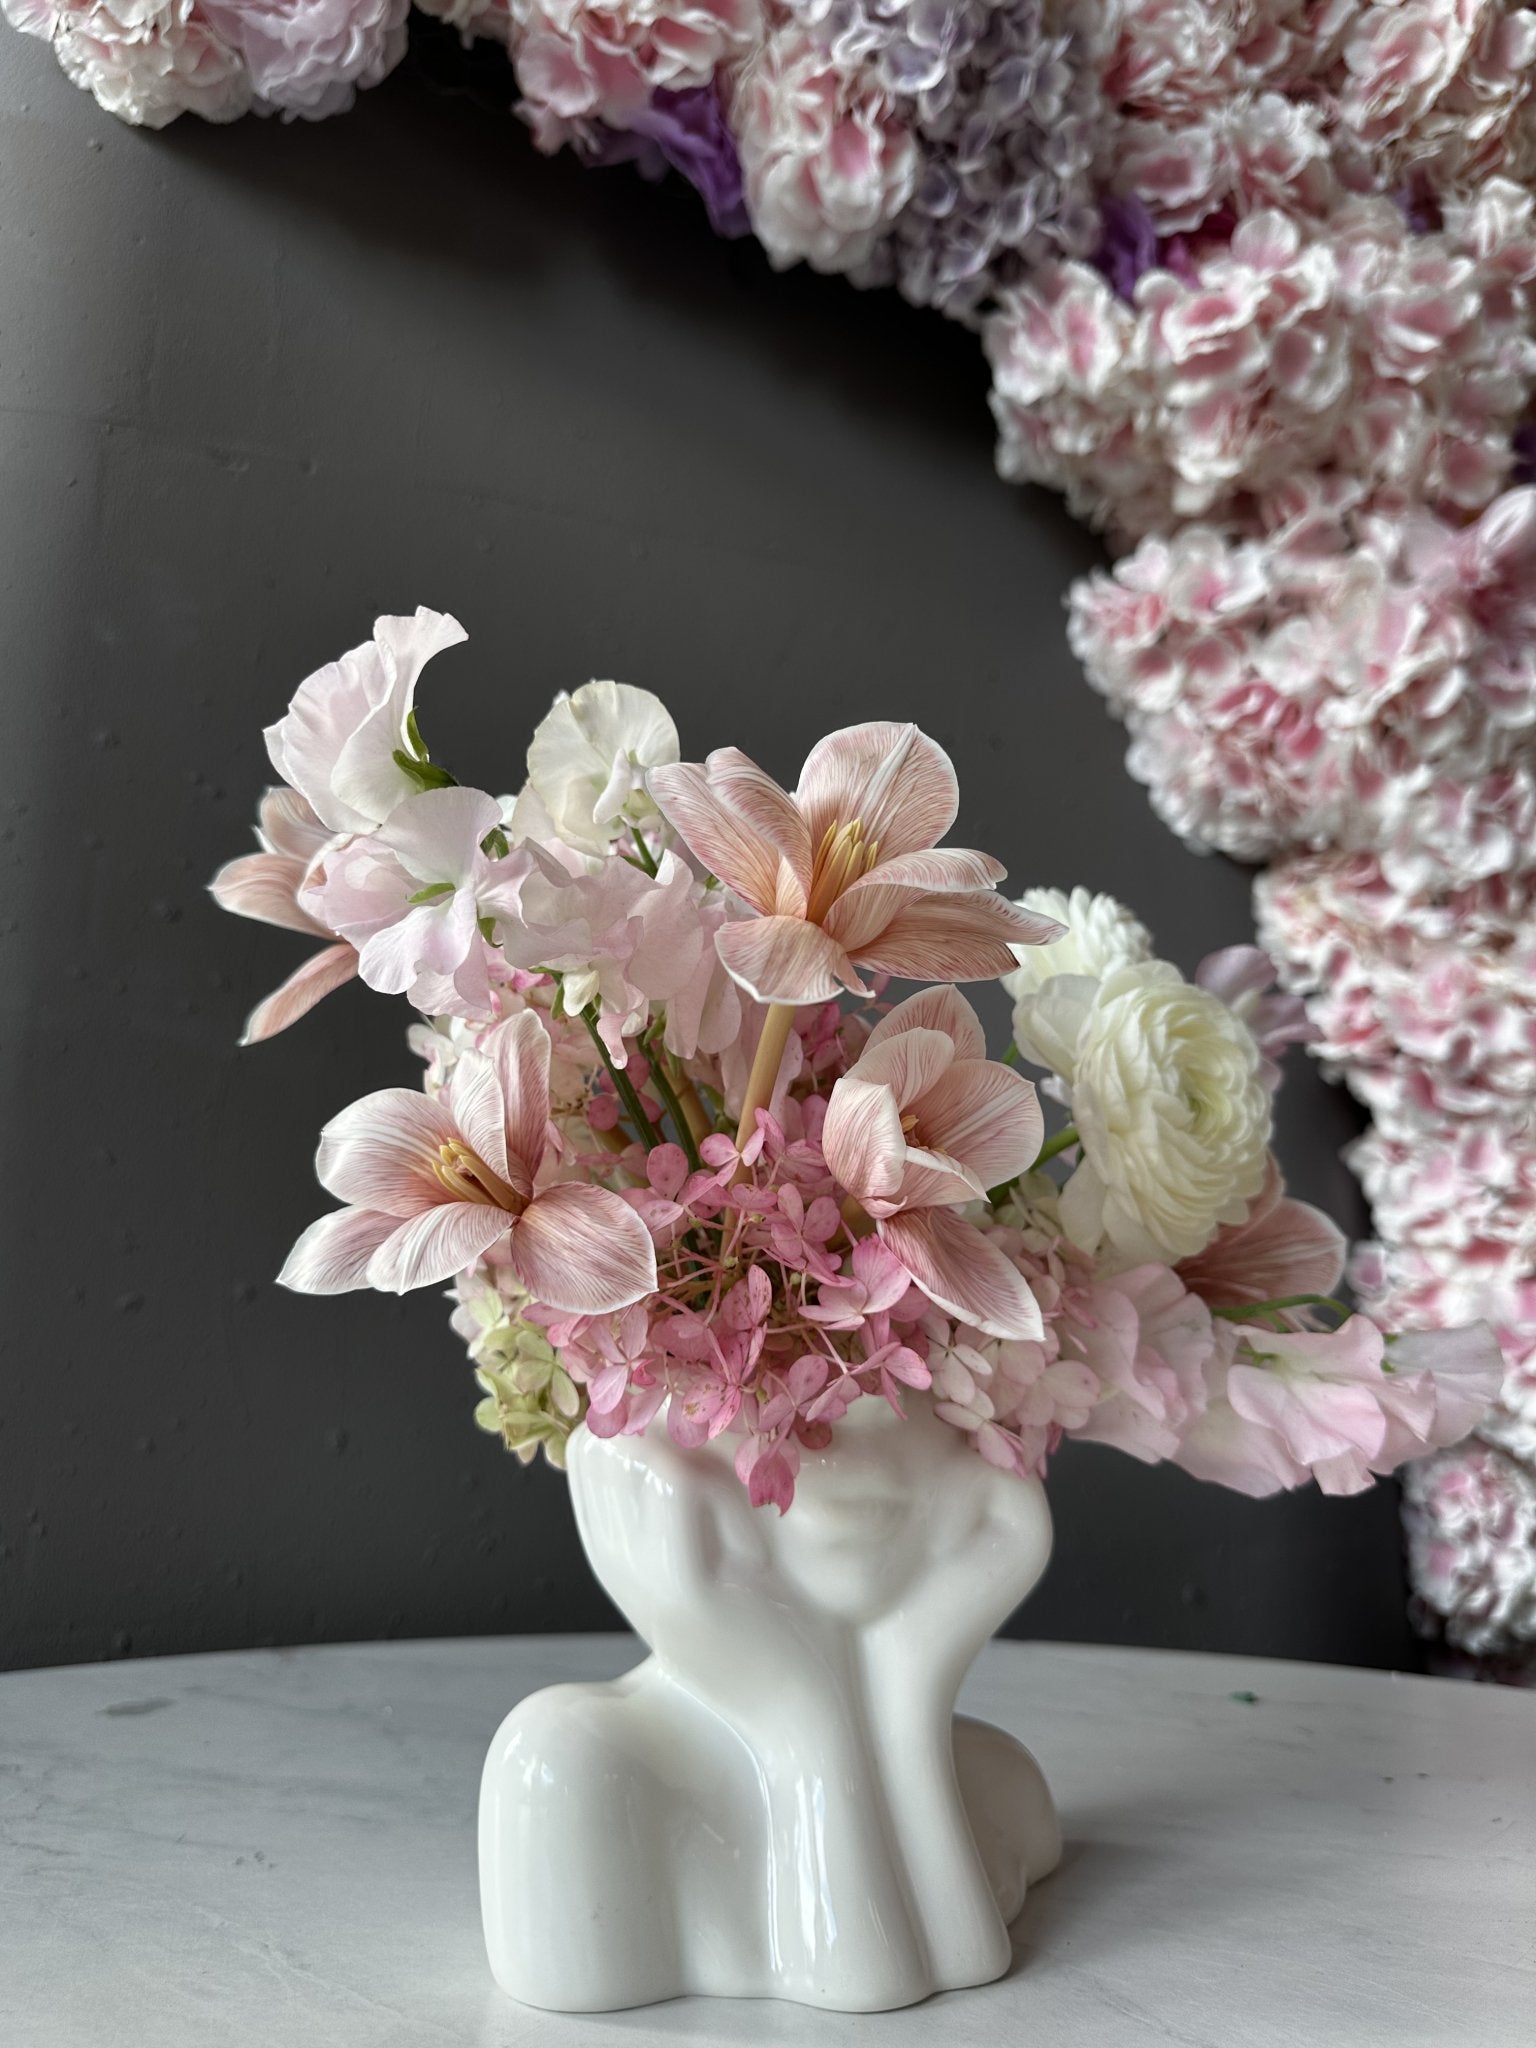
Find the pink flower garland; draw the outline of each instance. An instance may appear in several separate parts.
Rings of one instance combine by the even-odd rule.
[[[537,145],[691,177],[723,233],[749,225],[774,258],[883,281],[979,326],[992,368],[1002,474],[1050,484],[1126,552],[1073,592],[1071,634],[1088,676],[1130,728],[1130,768],[1189,843],[1277,865],[1258,887],[1259,919],[1288,986],[1306,997],[1324,1058],[1372,1110],[1376,1126],[1352,1154],[1375,1208],[1378,1244],[1356,1255],[1355,1281],[1392,1322],[1429,1328],[1479,1312],[1501,1331],[1509,1377],[1474,1449],[1442,1453],[1410,1486],[1411,1561],[1424,1618],[1465,1651],[1516,1659],[1536,1643],[1536,1129],[1531,1111],[1536,964],[1536,10],[1511,0],[1119,0],[1100,8],[846,0],[423,0],[424,11],[509,49]],[[405,0],[0,0],[16,27],[49,39],[69,76],[127,121],[330,113],[385,75],[404,49]],[[273,999],[285,1019],[352,970],[371,937],[361,922]],[[308,825],[282,817],[228,889],[258,905]],[[983,1383],[972,1364],[947,1362],[957,1415]],[[314,910],[290,901],[283,920],[311,930]],[[471,951],[451,971],[473,983],[485,966]],[[454,901],[483,885],[465,869]]]

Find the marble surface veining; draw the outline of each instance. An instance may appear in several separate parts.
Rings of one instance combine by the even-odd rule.
[[[565,1679],[615,1676],[639,1654],[627,1637],[553,1637],[247,1652],[67,1668],[0,1676],[0,2043],[16,2048],[519,2048],[608,2039],[618,2048],[688,2041],[793,2048],[975,2048],[1001,2041],[1045,2048],[1188,2044],[1188,2048],[1529,2048],[1536,2035],[1536,1696],[1375,1672],[1154,1652],[997,1642],[982,1655],[961,1705],[1021,1735],[1044,1764],[1064,1817],[1066,1857],[1014,1926],[1015,1969],[1000,1983],[893,2014],[851,2018],[777,2004],[689,2002],[576,2020],[516,2008],[491,1985],[481,1945],[475,1877],[475,1812],[481,1758],[500,1717],[525,1691]]]

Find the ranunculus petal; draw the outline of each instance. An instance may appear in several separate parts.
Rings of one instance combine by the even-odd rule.
[[[758,1002],[800,1005],[831,1000],[845,989],[864,996],[871,993],[837,943],[817,926],[797,918],[766,916],[721,926],[715,938],[719,958],[732,978]]]
[[[322,1217],[306,1229],[292,1249],[278,1277],[278,1283],[295,1291],[323,1295],[355,1290],[368,1286],[367,1268],[377,1248],[401,1226],[399,1217],[349,1206]]]
[[[994,979],[1012,970],[1016,963],[1011,945],[1034,943],[1042,922],[996,895],[982,891],[919,897],[900,908],[880,934],[855,949],[857,965],[911,979],[938,981]]]
[[[924,1144],[960,1159],[987,1188],[1012,1179],[1032,1166],[1040,1148],[1043,1120],[1034,1086],[1026,1078],[999,1063],[972,1059],[955,1062],[924,1094],[920,1112]]]
[[[654,1244],[639,1215],[617,1195],[605,1189],[574,1183],[555,1186],[538,1195],[515,1224],[510,1253],[513,1270],[532,1295],[548,1307],[576,1314],[600,1314],[620,1309],[652,1292],[657,1284]]]
[[[806,818],[812,850],[818,847],[828,828],[859,821],[865,843],[876,843],[887,860],[935,846],[952,826],[958,810],[958,784],[953,767],[945,751],[915,726],[879,721],[846,728],[823,738],[806,758],[795,797]]]
[[[358,955],[355,948],[344,941],[312,955],[288,979],[262,1001],[249,1015],[241,1041],[243,1045],[258,1043],[286,1029],[304,1015],[326,995],[358,975]]]
[[[901,1213],[879,1223],[880,1237],[922,1291],[940,1307],[985,1334],[1007,1339],[1039,1339],[1044,1329],[1038,1304],[1024,1277],[995,1243],[953,1210],[935,1208]]]
[[[694,763],[679,763],[653,768],[647,777],[648,787],[662,813],[696,857],[712,873],[758,912],[769,913],[774,906],[780,861],[779,851],[754,825],[726,805],[712,787],[704,767]]]
[[[315,1164],[320,1183],[343,1200],[405,1219],[448,1199],[432,1168],[441,1146],[459,1136],[453,1120],[441,1102],[412,1089],[392,1088],[367,1095],[340,1112],[322,1131]]]
[[[899,1105],[890,1087],[847,1074],[833,1088],[822,1132],[822,1147],[827,1163],[838,1182],[860,1200],[895,1198],[900,1191],[907,1152]]]
[[[423,1286],[438,1284],[463,1271],[505,1235],[513,1220],[507,1211],[490,1205],[449,1200],[402,1223],[380,1247],[368,1266],[368,1283],[379,1290],[402,1294]]]

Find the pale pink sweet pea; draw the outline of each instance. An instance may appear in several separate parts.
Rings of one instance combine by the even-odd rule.
[[[489,966],[480,919],[510,914],[530,863],[524,852],[492,858],[481,843],[499,827],[501,810],[496,798],[477,790],[457,787],[419,792],[398,803],[379,832],[340,839],[315,863],[301,897],[303,909],[359,948],[359,975],[368,986],[383,993],[406,993],[425,1011],[443,1010],[444,983],[480,1016],[490,1009]]]
[[[366,833],[381,824],[401,800],[421,788],[421,782],[398,764],[396,753],[417,756],[410,728],[415,689],[422,667],[434,654],[466,640],[466,632],[453,617],[421,607],[411,618],[384,616],[375,621],[374,637],[312,674],[299,686],[284,717],[264,732],[270,757],[282,780],[303,794],[320,820],[334,833]]]
[[[605,1314],[642,1299],[657,1285],[652,1237],[632,1208],[610,1190],[573,1182],[539,1188],[550,1140],[549,1037],[537,1015],[524,1009],[488,1031],[480,1050],[462,1052],[438,1097],[404,1089],[385,1089],[352,1104],[323,1131],[317,1159],[318,1179],[349,1206],[318,1220],[299,1238],[279,1278],[294,1290],[329,1295],[368,1286],[398,1293],[446,1281],[506,1239],[506,1260],[520,1285],[549,1308],[573,1314]]]
[[[914,726],[877,722],[840,730],[813,748],[792,796],[736,748],[716,750],[705,764],[681,763],[652,769],[648,779],[656,803],[696,857],[758,915],[722,926],[715,938],[719,956],[733,978],[759,1002],[797,1006],[830,1000],[843,990],[869,995],[861,969],[917,980],[982,980],[1009,972],[1016,964],[1011,944],[1045,944],[1062,930],[1054,920],[1021,911],[995,893],[1006,869],[984,853],[937,846],[958,813],[957,782],[947,754]]]
[[[221,907],[233,913],[332,941],[337,934],[303,908],[298,900],[311,866],[333,839],[304,798],[288,788],[269,788],[260,806],[257,835],[262,851],[225,863],[208,886]],[[342,940],[310,956],[281,986],[259,1004],[247,1020],[241,1044],[257,1043],[289,1027],[334,989],[358,975],[358,954],[352,943]]]
[[[956,1205],[984,1199],[989,1186],[1011,1180],[1030,1166],[1039,1152],[1043,1124],[1034,1086],[1011,1069],[986,1059],[984,1034],[975,1013],[953,987],[924,990],[896,1007],[872,1032],[862,1056],[834,1086],[822,1134],[822,1148],[834,1177],[875,1220],[881,1240],[928,1298],[990,1336],[1036,1338],[1042,1330],[1039,1307],[1021,1271],[976,1226],[954,1212]]]
[[[1073,1428],[1074,1436],[1113,1446],[1150,1464],[1173,1456],[1186,1429],[1205,1405],[1205,1369],[1216,1341],[1208,1307],[1167,1266],[1143,1265],[1092,1287],[1082,1311],[1057,1324],[1058,1335],[1094,1371],[1100,1395],[1082,1424]]]

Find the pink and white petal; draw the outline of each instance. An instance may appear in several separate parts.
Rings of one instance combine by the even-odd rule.
[[[482,840],[500,823],[501,807],[495,796],[466,786],[419,791],[395,805],[380,833],[380,843],[388,848],[410,875],[425,884],[465,879],[473,871]]]
[[[878,863],[867,875],[852,883],[844,898],[855,897],[862,890],[880,884],[913,888],[926,893],[948,893],[992,888],[1006,878],[1007,869],[993,857],[972,849],[937,847],[923,848],[887,859],[883,842]]]
[[[368,987],[382,994],[405,994],[417,978],[423,953],[432,941],[432,929],[438,914],[431,905],[419,905],[408,910],[403,916],[366,936],[359,950],[359,975]]]
[[[531,1174],[522,1173],[520,1180],[509,1172],[507,1130],[504,1097],[496,1065],[484,1050],[465,1050],[456,1060],[439,1097],[465,1142],[495,1174],[515,1186],[524,1197],[532,1193]]]
[[[907,1150],[899,1106],[890,1088],[847,1074],[833,1088],[821,1136],[822,1151],[835,1178],[845,1190],[862,1200],[894,1198],[901,1188]]]
[[[1227,1383],[1228,1398],[1237,1415],[1275,1431],[1298,1462],[1311,1467],[1316,1461],[1356,1452],[1368,1460],[1382,1447],[1387,1425],[1379,1402],[1368,1387],[1353,1383],[1289,1378],[1257,1366],[1233,1365]]]
[[[730,977],[761,1003],[801,1005],[829,1001],[845,989],[864,996],[871,993],[840,946],[820,928],[797,918],[763,917],[723,925],[716,934],[717,952]]]
[[[349,1206],[322,1217],[306,1229],[292,1249],[278,1277],[278,1284],[299,1292],[327,1295],[360,1289],[368,1285],[367,1268],[378,1247],[400,1227],[400,1218]]]
[[[309,801],[296,790],[278,784],[265,790],[258,809],[258,836],[265,851],[295,858],[306,866],[328,845],[333,835],[318,817]]]
[[[407,743],[405,720],[412,706],[419,671],[433,655],[467,639],[465,629],[451,616],[421,606],[413,616],[382,616],[375,621],[374,642],[385,687],[371,713],[341,748],[332,775],[332,785],[339,798],[368,817],[384,820],[412,785],[392,756]]]
[[[1214,1306],[1237,1306],[1307,1293],[1330,1296],[1339,1283],[1347,1252],[1347,1240],[1332,1219],[1305,1203],[1286,1196],[1265,1206],[1265,1194],[1260,1194],[1246,1223],[1224,1227],[1204,1250],[1176,1268],[1186,1287]]]
[[[555,1186],[538,1195],[517,1220],[512,1235],[510,1263],[519,1280],[544,1306],[575,1314],[607,1314],[642,1299],[657,1288],[654,1243],[641,1217],[616,1194],[590,1185],[572,1183]]]
[[[1036,919],[992,892],[966,893],[909,898],[880,934],[851,951],[858,966],[920,981],[990,980],[1017,968],[1011,945],[1045,942],[1027,935],[1049,924],[1048,939],[1058,932],[1051,920]]]
[[[711,751],[705,767],[710,786],[728,807],[780,853],[793,874],[803,897],[810,891],[813,849],[804,817],[792,797],[744,753],[732,747]]]
[[[1044,1123],[1034,1085],[1010,1068],[980,1058],[956,1061],[923,1096],[920,1107],[921,1129],[925,1144],[957,1159],[988,1188],[1009,1180],[1031,1168],[1040,1149]]]
[[[879,721],[842,729],[819,742],[805,762],[795,796],[806,819],[813,850],[829,828],[858,820],[866,844],[876,842],[886,859],[935,846],[953,824],[958,810],[958,783],[946,752],[913,725]]]
[[[914,1026],[867,1047],[851,1071],[863,1080],[890,1087],[901,1110],[906,1111],[935,1087],[954,1062],[954,1044],[946,1033]]]
[[[433,1169],[441,1147],[459,1136],[452,1118],[442,1102],[413,1089],[391,1088],[370,1094],[348,1106],[323,1128],[317,1153],[316,1170],[322,1185],[347,1202],[407,1219],[448,1199]]]
[[[986,1198],[987,1186],[964,1162],[935,1150],[910,1146],[896,1206],[904,1210],[954,1206]]]
[[[767,914],[773,907],[780,868],[780,850],[753,825],[720,799],[703,767],[691,762],[651,768],[646,779],[651,795],[666,818],[702,865],[758,912]]]
[[[901,1002],[876,1024],[865,1044],[865,1053],[895,1034],[915,1027],[944,1033],[952,1042],[957,1059],[983,1059],[987,1053],[985,1035],[976,1011],[953,986],[943,985],[921,990]]]
[[[358,955],[355,948],[344,941],[309,957],[283,984],[255,1007],[247,1021],[240,1044],[255,1044],[278,1034],[310,1011],[323,997],[358,975]]]
[[[526,1010],[515,1012],[495,1027],[483,1040],[483,1049],[496,1068],[503,1103],[506,1135],[505,1154],[510,1166],[531,1185],[545,1154],[551,1107],[549,1082],[551,1043],[548,1030],[537,1012]],[[521,1189],[521,1180],[514,1177],[514,1183]]]
[[[1493,1330],[1485,1321],[1450,1329],[1403,1333],[1388,1340],[1386,1356],[1394,1375],[1426,1372],[1433,1382],[1437,1402],[1431,1441],[1437,1449],[1457,1444],[1475,1426],[1498,1393],[1504,1371],[1503,1356]]]
[[[905,1268],[919,1288],[941,1308],[985,1334],[1006,1339],[1039,1339],[1044,1331],[1039,1306],[1024,1277],[994,1242],[952,1209],[927,1209],[890,1216],[877,1226],[883,1242]]]
[[[400,1224],[376,1252],[368,1267],[368,1283],[379,1290],[401,1294],[423,1286],[439,1284],[462,1272],[504,1237],[513,1220],[507,1211],[488,1205],[448,1200]]]
[[[307,863],[286,855],[262,852],[240,857],[222,866],[208,886],[217,903],[226,911],[262,922],[327,938],[333,934],[298,905],[297,896],[306,874]]]

